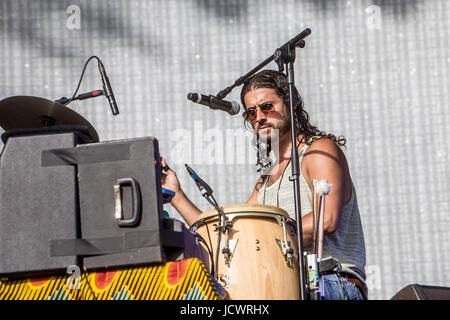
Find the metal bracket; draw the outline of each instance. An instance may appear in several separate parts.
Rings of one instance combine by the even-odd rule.
[[[224,261],[227,266],[229,266],[231,262],[235,248],[239,239],[226,240],[226,238],[221,244],[221,250],[224,255]]]
[[[342,271],[341,270],[341,266],[339,262],[335,259],[331,257],[328,257],[319,261],[318,262],[318,272],[321,274],[333,273]]]
[[[294,259],[293,255],[294,251],[290,246],[290,242],[288,242],[282,241],[276,238],[275,239],[275,240],[279,247],[281,252],[284,257],[288,267],[291,268],[293,268],[294,264]]]

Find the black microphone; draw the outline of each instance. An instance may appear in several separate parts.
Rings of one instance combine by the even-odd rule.
[[[63,104],[66,104],[74,100],[81,100],[96,97],[104,94],[102,90],[96,90],[81,94],[73,98],[74,99],[63,97],[57,100],[55,100],[55,102]]]
[[[231,115],[239,114],[240,106],[236,101],[229,102],[229,101],[222,100],[212,95],[206,96],[202,94],[194,93],[188,93],[187,99],[200,104],[207,106],[212,109],[216,110],[218,109],[227,112]]]
[[[79,94],[76,98],[79,100],[81,100],[90,98],[99,96],[104,94],[105,93],[101,90],[96,90],[81,94]]]
[[[185,165],[187,170],[189,174],[195,182],[197,186],[201,192],[203,196],[207,195],[208,196],[212,194],[214,192],[213,191],[206,182],[205,182],[199,177],[195,171],[186,164]]]
[[[98,66],[101,76],[105,95],[109,102],[113,115],[115,115],[119,114],[119,112],[113,92],[108,78],[105,71],[105,67],[104,66],[100,60],[98,60]]]

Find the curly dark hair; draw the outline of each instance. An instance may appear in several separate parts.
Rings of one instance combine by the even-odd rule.
[[[277,95],[282,98],[285,105],[289,107],[289,89],[287,77],[284,73],[273,70],[264,70],[252,76],[244,82],[241,93],[241,102],[245,109],[244,96],[250,91],[257,88],[270,88],[274,89]],[[297,133],[302,135],[302,139],[299,143],[311,144],[310,138],[315,137],[320,137],[329,138],[339,146],[345,146],[346,140],[344,136],[337,137],[332,134],[328,134],[309,123],[309,114],[304,109],[304,105],[303,100],[295,87],[294,88],[294,94],[295,122]],[[267,166],[267,161],[261,162],[259,151],[260,149],[258,144],[259,140],[256,133],[257,155],[257,164],[263,167]],[[253,130],[253,127],[248,119],[244,119],[244,123],[245,127]],[[270,150],[270,145],[267,149]]]

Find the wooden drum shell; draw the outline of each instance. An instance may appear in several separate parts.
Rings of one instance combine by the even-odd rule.
[[[229,265],[225,265],[223,253],[219,252],[218,267],[219,283],[223,285],[228,292],[230,299],[239,300],[277,300],[300,299],[298,258],[297,241],[294,221],[290,219],[285,211],[277,207],[262,205],[239,204],[221,207],[231,224],[228,234],[228,238],[232,255]],[[212,209],[201,214],[199,218],[192,226],[203,238],[212,250],[214,259],[216,254],[218,234],[215,230],[214,224],[218,224],[218,214],[216,209]],[[289,267],[276,239],[284,243],[285,233],[290,247],[294,250],[293,259],[293,265]],[[226,234],[222,233],[221,243],[224,244]],[[286,228],[281,222],[286,222]]]

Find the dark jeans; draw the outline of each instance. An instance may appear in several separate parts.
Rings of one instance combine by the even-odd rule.
[[[346,277],[339,276],[336,274],[331,274],[323,276],[323,284],[324,290],[325,300],[363,300],[363,296],[357,287],[353,284],[347,281]]]

